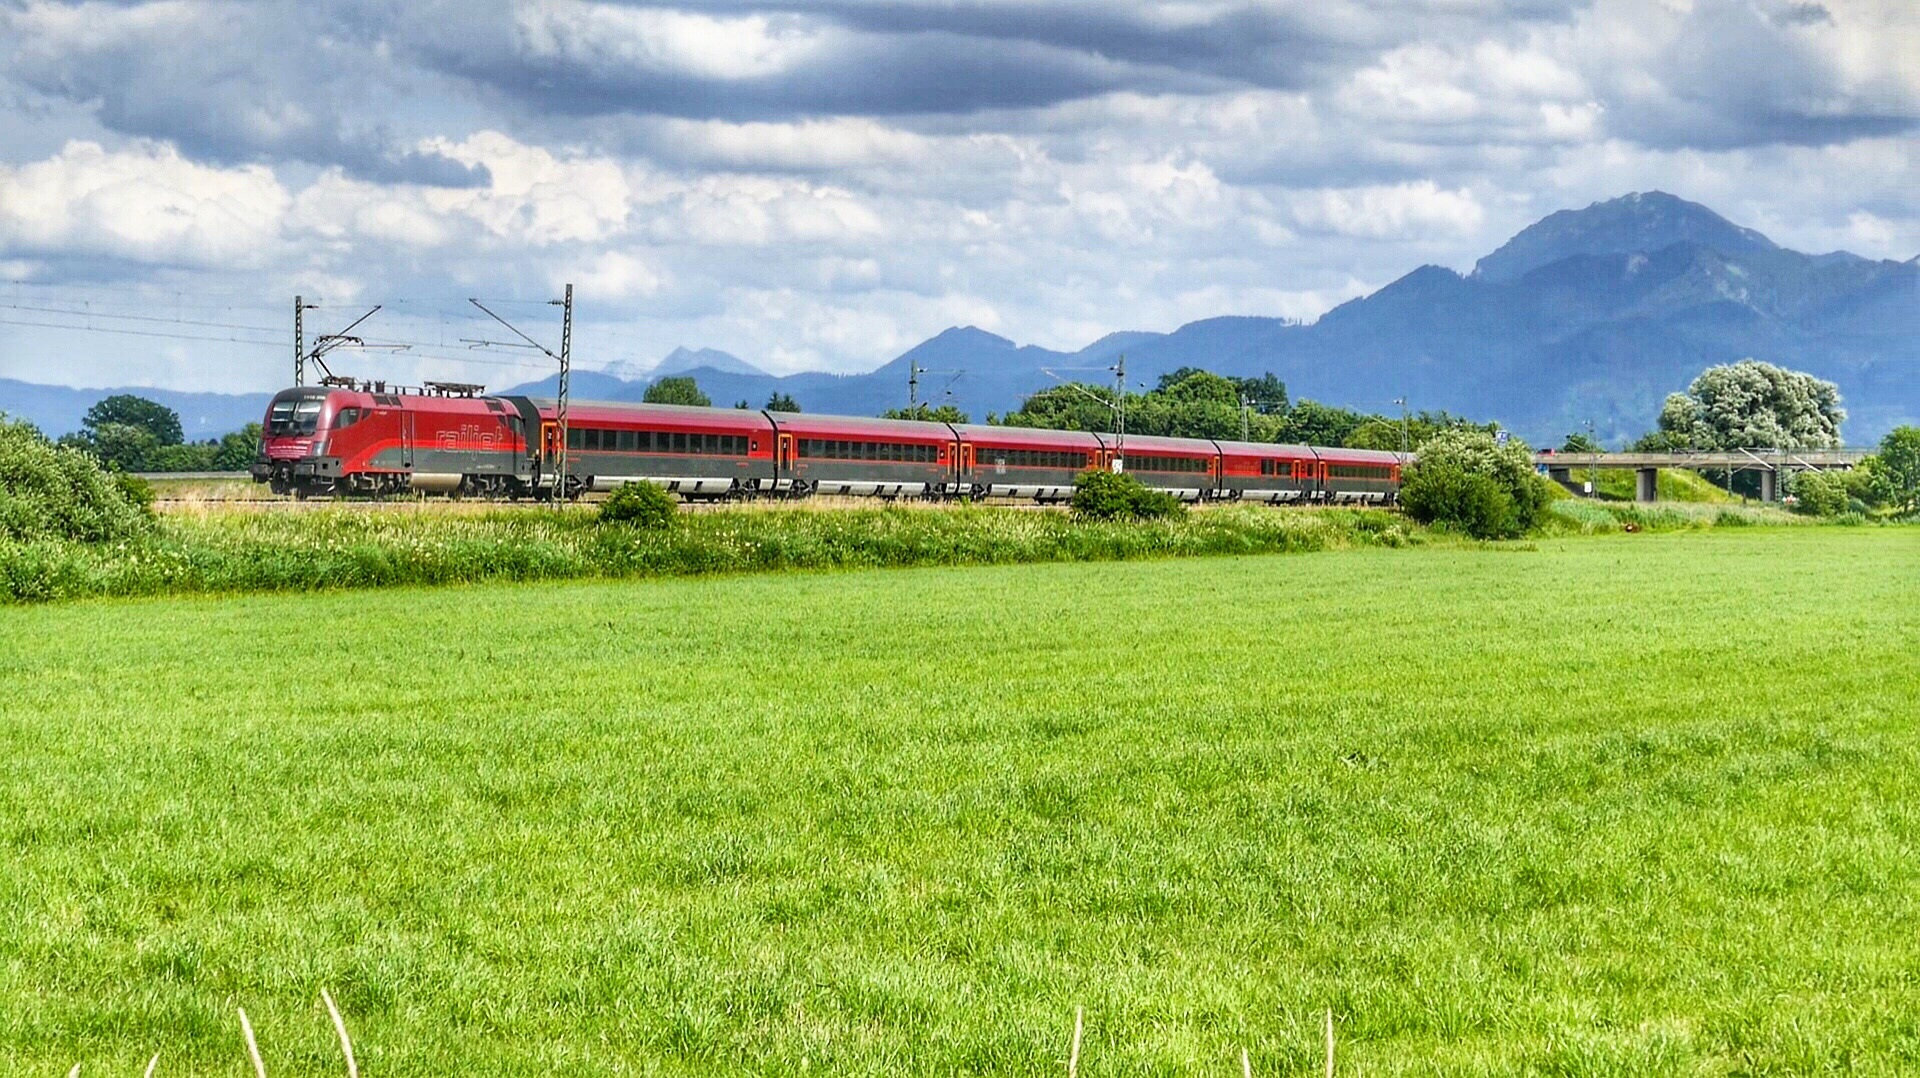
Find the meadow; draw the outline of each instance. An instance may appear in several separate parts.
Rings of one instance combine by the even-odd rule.
[[[1087,1014],[1079,1074],[1241,1074],[1319,1074],[1325,1011],[1336,1021],[1341,1074],[1595,1075],[1897,1073],[1920,1067],[1920,618],[1920,531],[1901,528],[1722,529],[1258,557],[772,574],[83,602],[0,608],[0,1068],[11,1074],[138,1074],[157,1050],[160,1074],[247,1074],[234,1008],[252,1015],[270,1074],[342,1073],[319,990],[340,1001],[365,1075],[1064,1074],[1075,1007]]]

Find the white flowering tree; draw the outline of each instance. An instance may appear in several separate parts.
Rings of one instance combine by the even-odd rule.
[[[1659,418],[1660,438],[1668,444],[1704,449],[1837,447],[1842,444],[1840,428],[1845,418],[1837,385],[1806,373],[1748,359],[1707,369],[1693,381],[1687,392],[1669,395]]]

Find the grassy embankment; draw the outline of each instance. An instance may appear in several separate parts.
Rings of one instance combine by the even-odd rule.
[[[160,1050],[162,1073],[242,1074],[235,1004],[255,1018],[271,1073],[339,1073],[319,988],[341,1000],[366,1074],[1062,1074],[1074,1006],[1088,1009],[1081,1074],[1236,1073],[1242,1046],[1259,1074],[1318,1072],[1321,1011],[1334,1009],[1344,1074],[1889,1074],[1920,1069],[1920,729],[1919,531],[1803,527],[1253,558],[84,603],[0,610],[0,849],[0,1070],[135,1074]]]
[[[1066,514],[987,506],[833,509],[779,506],[682,515],[671,528],[655,532],[597,524],[591,506],[552,511],[490,507],[482,503],[418,503],[377,508],[324,507],[263,513],[219,509],[163,513],[150,536],[111,544],[0,543],[0,602],[210,592],[281,591],[546,579],[615,578],[776,570],[996,564],[1294,552],[1425,543],[1445,538],[1386,510],[1298,510],[1240,506],[1210,508],[1178,520],[1144,523],[1087,523]],[[1670,529],[1794,519],[1775,509],[1557,504],[1547,533]]]
[[[1699,472],[1686,469],[1658,469],[1656,479],[1658,502],[1666,503],[1742,504],[1744,500],[1711,482]],[[1574,466],[1570,472],[1570,480],[1577,485],[1584,484],[1591,478],[1601,499],[1632,502],[1637,499],[1637,475],[1633,469],[1600,469],[1595,471]]]

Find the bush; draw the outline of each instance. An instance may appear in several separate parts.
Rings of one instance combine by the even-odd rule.
[[[1514,498],[1491,477],[1463,469],[1453,462],[1434,463],[1411,471],[1400,492],[1401,503],[1416,520],[1452,526],[1480,539],[1513,537],[1525,530],[1518,525]]]
[[[1807,471],[1796,474],[1793,481],[1793,492],[1797,500],[1795,510],[1804,514],[1821,517],[1834,517],[1849,511],[1851,498],[1844,479],[1839,474],[1817,471]]]
[[[124,472],[112,472],[111,477],[115,486],[140,512],[143,516],[152,517],[155,494],[151,483],[137,475]]]
[[[104,543],[145,534],[152,524],[150,492],[143,497],[102,468],[93,457],[77,449],[54,446],[28,424],[0,420],[0,539],[22,542],[49,540]]]
[[[1515,537],[1537,526],[1553,496],[1546,481],[1535,473],[1530,450],[1517,439],[1501,445],[1485,431],[1457,428],[1441,432],[1423,445],[1417,459],[1407,470],[1399,498],[1406,511],[1419,522],[1450,525],[1482,539]]]
[[[1185,506],[1173,495],[1148,488],[1131,474],[1101,470],[1089,470],[1077,476],[1071,505],[1076,516],[1086,520],[1151,519],[1171,518],[1185,515]]]
[[[654,483],[624,483],[600,506],[598,518],[602,523],[623,523],[651,529],[664,528],[671,525],[678,513],[678,499]]]

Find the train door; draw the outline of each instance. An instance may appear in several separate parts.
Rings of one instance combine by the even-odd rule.
[[[795,443],[793,434],[781,433],[777,435],[776,470],[776,480],[783,478],[790,479],[796,478],[795,473]]]
[[[403,409],[400,413],[400,432],[402,467],[411,472],[415,465],[416,415],[410,410]]]

